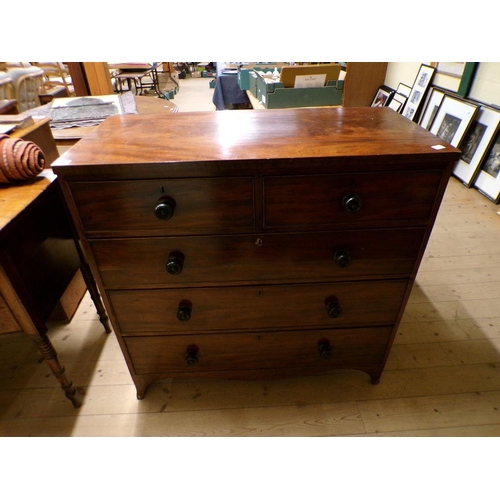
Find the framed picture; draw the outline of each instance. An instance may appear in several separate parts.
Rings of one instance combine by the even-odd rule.
[[[406,100],[406,97],[402,95],[395,93],[397,94],[394,94],[391,100],[388,105],[388,107],[394,110],[399,113],[402,109]]]
[[[400,94],[408,98],[411,92],[411,87],[403,83],[399,83],[399,84],[396,90],[396,93]]]
[[[429,130],[431,126],[436,115],[445,93],[444,91],[434,87],[433,86],[430,90],[429,96],[423,109],[419,123],[421,126],[427,130]]]
[[[462,97],[467,97],[471,88],[479,63],[475,62],[439,62],[437,63],[431,63],[431,65],[435,66],[439,85],[458,94]]]
[[[473,186],[489,199],[495,203],[499,203],[500,199],[500,177],[499,173],[500,163],[500,129],[497,122],[497,128],[479,167],[478,173]],[[496,113],[500,113],[498,110]]]
[[[466,62],[437,62],[437,72],[460,78],[462,77],[465,67]]]
[[[471,187],[479,173],[480,166],[486,156],[492,142],[493,138],[499,129],[500,121],[500,110],[496,110],[482,105],[478,110],[476,115],[461,143],[462,156],[457,162],[452,173],[463,182],[467,187]],[[492,157],[484,174],[486,180],[490,177],[494,178],[494,175],[490,174],[488,170],[494,172],[495,168],[490,166],[494,162]],[[498,175],[498,167],[496,171]]]
[[[372,102],[371,107],[383,107],[388,106],[395,92],[394,89],[384,85],[381,85],[378,90]]]
[[[473,103],[451,95],[445,95],[443,99],[431,126],[430,132],[439,137],[446,142],[455,147],[459,146],[469,127],[473,120],[478,109],[478,105]]]
[[[413,121],[417,121],[419,116],[421,106],[424,101],[425,96],[434,76],[435,69],[436,68],[428,65],[422,64],[420,68],[407,101],[402,112],[403,116]]]

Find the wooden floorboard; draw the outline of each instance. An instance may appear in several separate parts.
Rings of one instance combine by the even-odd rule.
[[[139,401],[115,336],[104,332],[87,294],[70,324],[52,322],[49,334],[71,379],[86,392],[83,407],[74,410],[29,339],[21,334],[0,335],[0,436],[316,436],[417,437],[428,436],[500,436],[500,224],[499,209],[474,189],[468,189],[452,177],[426,253],[380,384],[373,386],[365,373],[351,371],[339,371],[321,375],[268,381],[164,380],[152,385],[143,401]]]

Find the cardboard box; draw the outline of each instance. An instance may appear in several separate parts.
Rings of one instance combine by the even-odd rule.
[[[254,72],[262,71],[266,72],[271,71],[272,73],[276,67],[279,71],[282,63],[272,63],[269,65],[256,65],[252,63],[247,66],[238,68],[238,83],[241,90],[250,90],[250,75]]]
[[[326,75],[325,82],[334,81],[338,80],[341,69],[341,64],[314,64],[312,65],[308,65],[286,66],[282,67],[280,73],[280,80],[283,84],[285,88],[291,88],[295,87],[296,78],[301,76],[318,75]]]

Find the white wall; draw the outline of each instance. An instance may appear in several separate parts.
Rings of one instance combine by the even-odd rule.
[[[393,89],[397,89],[399,83],[403,83],[411,87],[413,84],[421,64],[420,62],[391,62],[388,64],[385,81],[385,84]]]
[[[488,62],[480,63],[471,89],[470,96],[471,98],[476,99],[487,104],[491,104],[500,105],[500,63]]]
[[[500,62],[481,62],[479,64],[469,96],[471,98],[487,104],[494,104],[500,107]],[[390,87],[396,89],[400,82],[407,85],[412,86],[421,64],[421,62],[390,62],[388,65],[385,82]],[[454,91],[458,90],[459,80],[444,76],[436,73],[434,84],[441,86]]]

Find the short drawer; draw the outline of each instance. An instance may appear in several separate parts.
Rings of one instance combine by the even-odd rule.
[[[421,228],[402,229],[318,232],[307,233],[219,236],[194,236],[161,238],[97,239],[89,241],[102,278],[106,287],[133,286],[168,286],[208,282],[231,283],[245,281],[299,280],[323,281],[351,279],[355,277],[378,277],[413,273],[416,258],[420,250],[425,229]]]
[[[269,332],[245,334],[216,334],[184,336],[128,337],[124,340],[131,358],[134,369],[137,374],[165,373],[192,373],[214,371],[220,372],[231,371],[276,369],[282,368],[315,367],[319,369],[338,368],[357,368],[381,363],[391,334],[391,328],[387,327],[377,328],[282,332]]]
[[[264,181],[264,227],[297,226],[315,226],[369,222],[385,222],[393,225],[399,221],[413,221],[426,222],[431,215],[437,191],[443,175],[441,170],[430,170],[426,171],[416,171],[304,176],[286,176],[266,177]]]
[[[95,182],[75,182],[70,184],[72,195],[76,203],[83,226],[86,231],[122,232],[126,234],[181,234],[212,229],[245,228],[254,228],[254,189],[253,178],[204,178]]]
[[[117,318],[121,332],[126,335],[140,332],[164,334],[171,333],[188,333],[218,331],[241,331],[251,329],[272,329],[337,327],[392,324],[396,321],[408,284],[406,280],[358,282],[308,285],[220,287],[206,288],[109,291],[108,295]]]

